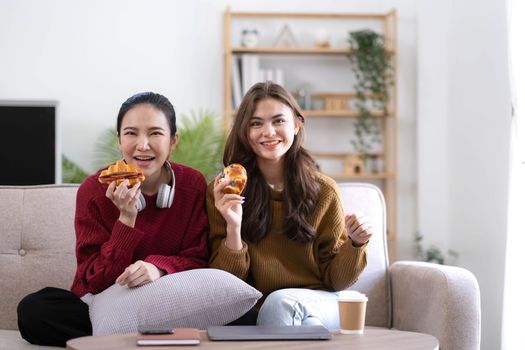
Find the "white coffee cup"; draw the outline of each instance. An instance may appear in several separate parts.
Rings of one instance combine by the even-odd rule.
[[[366,307],[368,299],[365,294],[360,293],[356,291],[345,290],[340,292],[338,302],[339,306],[340,328],[342,334],[363,334],[365,325]]]

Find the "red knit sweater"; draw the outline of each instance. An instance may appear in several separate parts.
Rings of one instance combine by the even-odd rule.
[[[99,293],[111,286],[126,267],[138,260],[142,260],[151,263],[170,274],[176,272],[207,266],[208,252],[207,245],[208,223],[205,207],[206,182],[202,174],[191,168],[179,164],[171,163],[176,179],[175,197],[171,208],[161,209],[156,207],[156,195],[150,196],[144,195],[146,202],[146,208],[138,214],[134,229],[118,221],[120,210],[104,195],[108,186],[98,183],[98,173],[92,175],[85,180],[79,188],[77,195],[75,219],[77,270],[71,289],[74,294],[80,297],[89,292],[95,294]]]

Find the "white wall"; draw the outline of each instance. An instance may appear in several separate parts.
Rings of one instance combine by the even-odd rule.
[[[0,99],[59,100],[59,116],[63,127],[62,136],[64,153],[86,169],[93,170],[92,159],[93,145],[103,129],[114,126],[118,109],[125,98],[139,91],[152,90],[161,92],[170,98],[179,112],[187,112],[190,108],[213,107],[219,111],[221,95],[220,49],[221,45],[220,16],[209,15],[214,8],[210,5],[205,8],[195,1],[76,1],[54,0],[49,1],[9,0],[0,3]]]
[[[325,11],[328,7],[336,11],[370,11],[385,12],[395,6],[404,8],[400,13],[401,29],[413,36],[415,22],[412,1],[381,1],[371,6],[364,1],[337,1],[321,2],[317,0],[301,1],[235,1],[199,0],[113,1],[20,0],[5,0],[0,3],[0,49],[2,53],[0,64],[0,98],[7,99],[59,100],[60,104],[60,116],[64,124],[64,152],[75,161],[89,170],[94,170],[91,161],[92,144],[103,127],[113,126],[116,113],[123,99],[138,91],[150,89],[164,93],[172,99],[179,112],[188,112],[191,108],[210,107],[218,112],[222,111],[222,14],[228,4],[237,10],[270,11],[298,11],[298,4],[303,11]],[[409,47],[415,41],[411,36]],[[410,76],[414,81],[413,67]],[[413,96],[409,102],[413,104]]]
[[[192,109],[209,108],[220,114],[223,108],[222,101],[223,92],[222,15],[228,4],[235,10],[257,11],[372,12],[385,13],[394,7],[398,10],[399,146],[399,257],[410,257],[412,253],[412,234],[416,231],[415,128],[415,55],[416,25],[414,0],[386,1],[291,0],[287,1],[168,0],[140,1],[135,0],[91,1],[46,0],[1,0],[0,8],[0,100],[48,100],[59,101],[58,114],[62,127],[61,133],[63,153],[89,172],[95,170],[93,149],[95,142],[104,129],[114,127],[117,111],[124,99],[139,91],[151,90],[163,93],[174,103],[177,113],[187,113]]]
[[[419,226],[429,240],[445,248],[453,249],[459,253],[458,265],[468,268],[477,276],[481,290],[482,314],[482,349],[500,349],[501,319],[507,216],[508,145],[510,125],[510,96],[507,75],[506,18],[505,2],[496,0],[454,2],[450,0],[437,2],[426,1],[419,4],[418,51],[418,144]]]
[[[0,100],[58,100],[63,152],[74,161],[89,171],[93,170],[93,145],[103,129],[114,126],[118,108],[125,98],[138,91],[151,90],[165,94],[174,104],[179,114],[198,108],[210,108],[220,113],[222,109],[222,13],[228,4],[235,10],[274,11],[385,12],[393,7],[398,9],[398,73],[399,141],[398,170],[399,258],[411,258],[413,233],[419,229],[427,242],[459,252],[457,264],[473,271],[480,282],[483,307],[483,349],[499,349],[506,201],[508,97],[506,74],[504,2],[495,0],[453,2],[449,0],[442,1],[274,0],[152,0],[73,1],[69,0],[1,0],[0,7]]]

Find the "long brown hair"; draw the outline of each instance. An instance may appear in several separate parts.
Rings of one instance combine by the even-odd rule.
[[[291,94],[279,85],[268,81],[263,83],[258,83],[251,87],[242,100],[231,130],[226,142],[223,161],[225,166],[232,163],[241,163],[248,171],[248,180],[244,195],[247,199],[243,205],[243,224],[241,230],[242,238],[252,242],[259,242],[269,233],[272,223],[271,191],[257,165],[256,156],[249,143],[248,133],[250,120],[253,116],[258,102],[268,98],[274,99],[287,106],[292,110],[295,119],[299,121],[299,129],[290,148],[285,155],[284,164],[284,188],[283,193],[284,223],[283,233],[291,240],[302,242],[310,242],[316,237],[316,232],[307,219],[314,210],[320,186],[316,179],[318,167],[312,156],[303,148],[304,136],[304,118],[301,114],[299,106]]]

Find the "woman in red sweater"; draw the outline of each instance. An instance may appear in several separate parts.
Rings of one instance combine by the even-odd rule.
[[[64,346],[68,339],[92,334],[88,306],[83,300],[103,291],[116,283],[133,287],[153,282],[164,275],[206,266],[208,257],[207,242],[208,226],[205,205],[206,180],[201,173],[189,167],[168,161],[171,152],[176,146],[178,138],[174,108],[167,98],[158,94],[147,92],[134,95],[124,102],[120,109],[117,120],[119,148],[126,163],[137,165],[145,175],[145,180],[128,188],[128,179],[118,186],[113,181],[109,186],[98,182],[100,171],[87,178],[78,189],[75,218],[77,269],[70,291],[48,287],[25,297],[18,306],[18,325],[23,338],[32,344]]]

